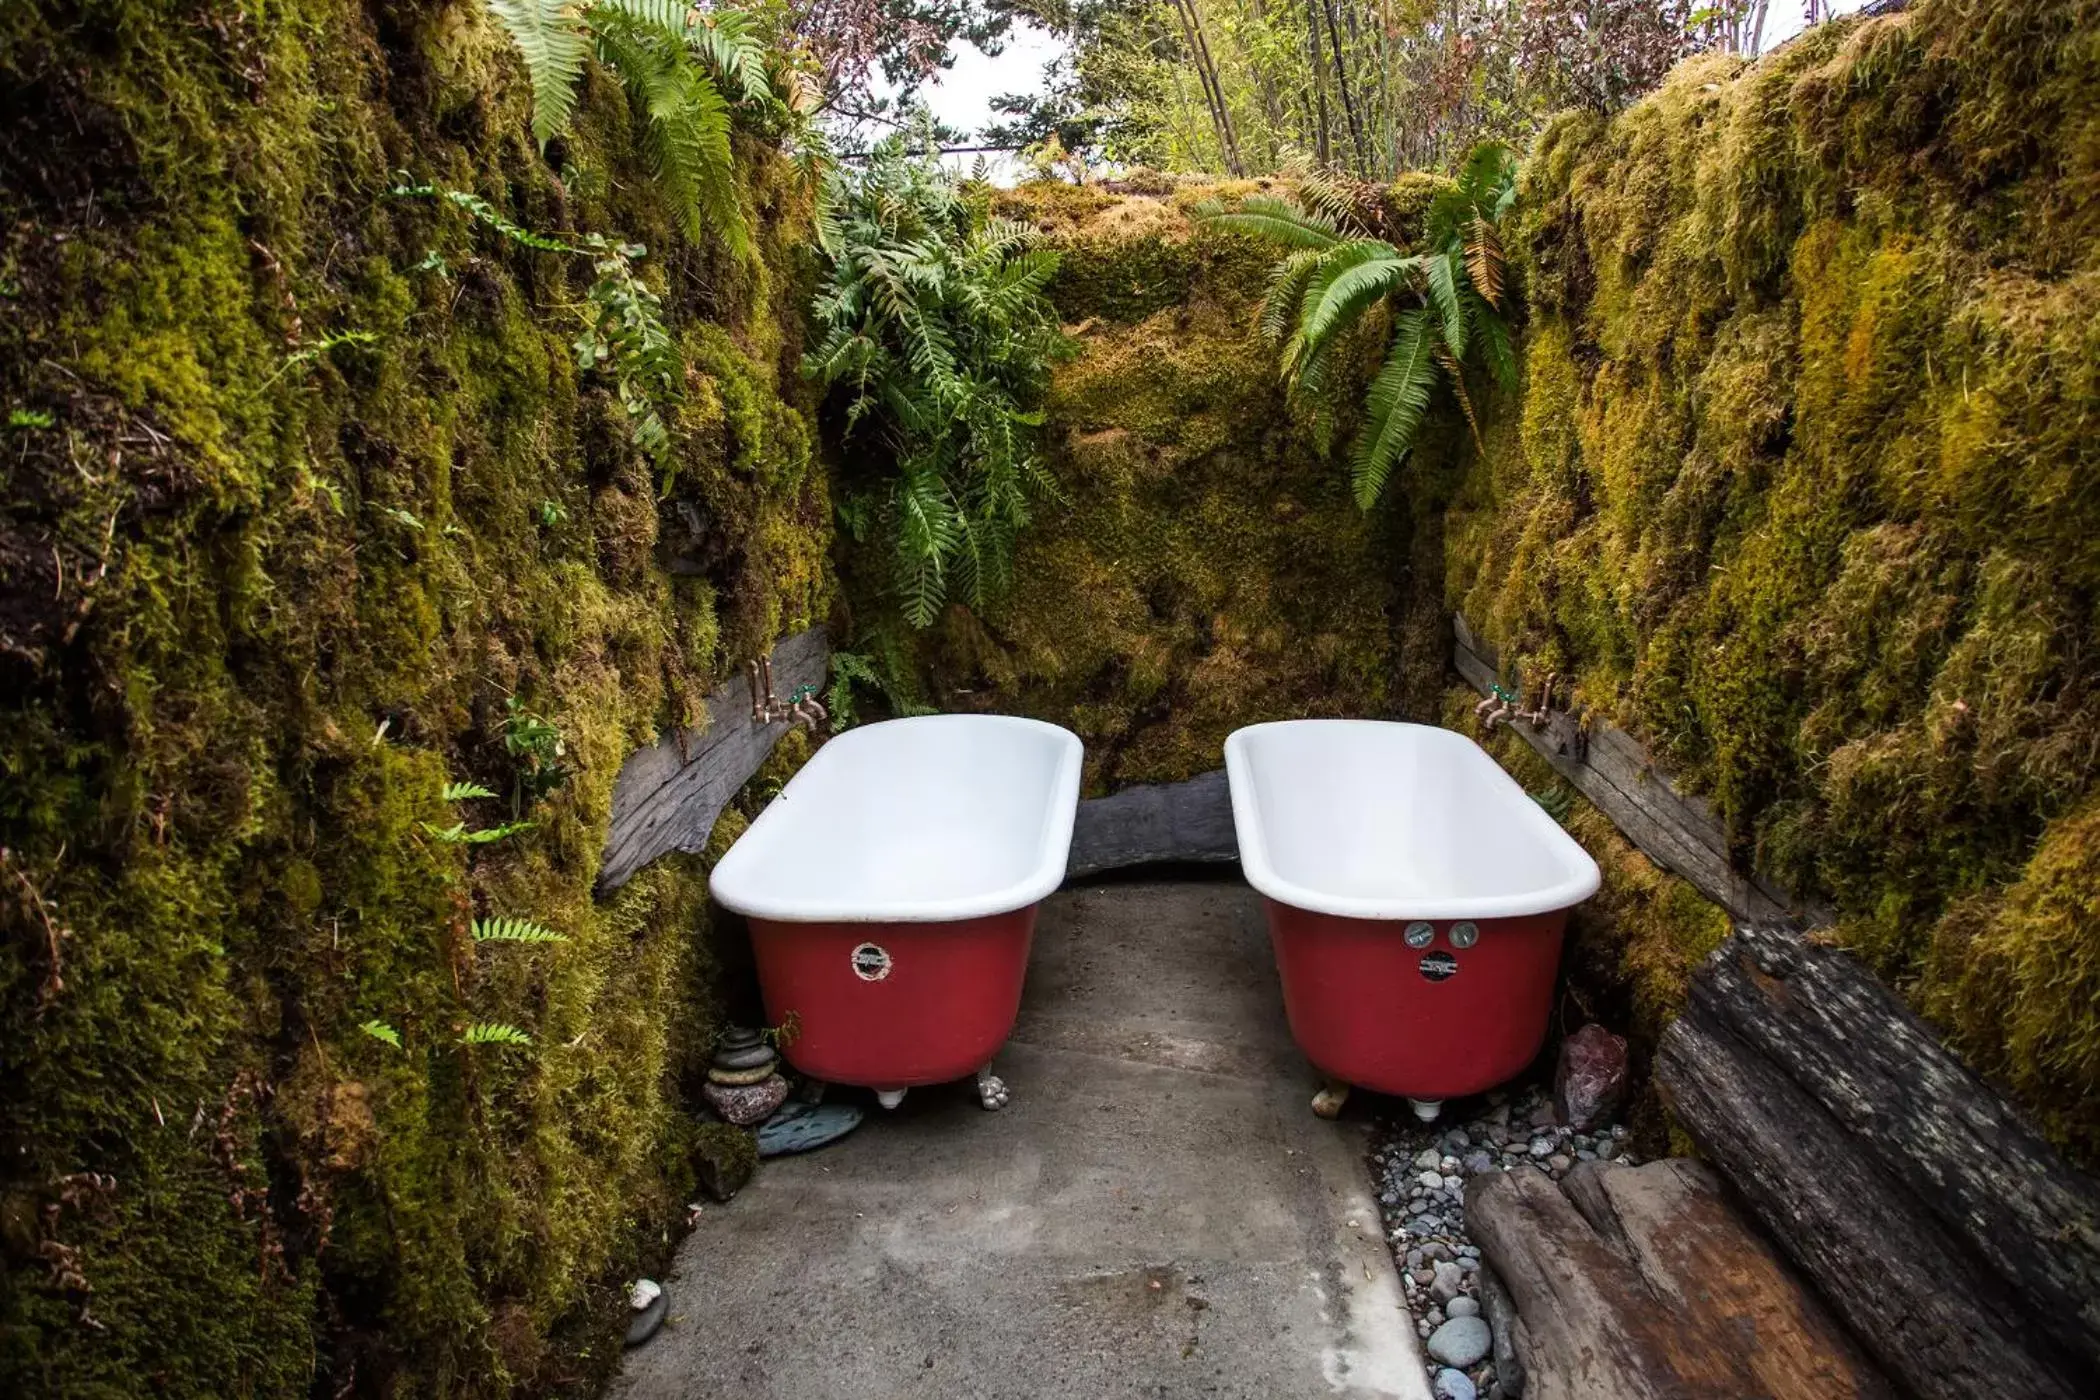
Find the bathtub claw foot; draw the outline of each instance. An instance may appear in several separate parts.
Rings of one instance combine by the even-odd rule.
[[[1423,1123],[1435,1122],[1441,1112],[1442,1100],[1432,1100],[1411,1098],[1407,1100],[1416,1118]]]
[[[1312,1110],[1318,1117],[1331,1120],[1338,1117],[1350,1094],[1352,1086],[1342,1080],[1330,1078],[1312,1099]]]
[[[891,1090],[876,1090],[876,1097],[879,1104],[886,1110],[893,1110],[899,1106],[903,1100],[907,1090],[902,1088]]]
[[[988,1065],[976,1073],[976,1083],[981,1105],[987,1111],[997,1111],[1004,1108],[1010,1100],[1010,1091],[1004,1080],[995,1074]]]

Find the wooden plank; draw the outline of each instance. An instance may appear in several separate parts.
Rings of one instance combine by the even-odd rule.
[[[650,861],[671,851],[703,850],[720,812],[762,764],[791,722],[753,723],[746,679],[738,674],[706,698],[708,722],[633,753],[623,765],[615,785],[609,829],[598,880],[600,893],[617,888]],[[801,685],[822,686],[828,673],[829,645],[823,629],[817,626],[779,642],[771,655],[775,692],[783,700]]]
[[[1677,1376],[1669,1369],[1654,1305],[1629,1263],[1598,1237],[1546,1173],[1527,1166],[1509,1172],[1474,1175],[1465,1190],[1465,1216],[1469,1231],[1516,1306],[1522,1326],[1526,1400],[1587,1400],[1607,1396],[1622,1400],[1688,1400]],[[1699,1400],[1723,1400],[1719,1394],[1701,1391]]]
[[[1678,792],[1635,738],[1592,717],[1580,741],[1570,738],[1579,724],[1574,716],[1556,714],[1545,728],[1520,719],[1508,726],[1656,863],[1679,876],[1740,920],[1752,922],[1828,922],[1828,910],[1799,902],[1773,884],[1737,868],[1723,826],[1704,800]],[[1454,669],[1484,696],[1499,678],[1495,651],[1480,640],[1463,618],[1454,616]]]
[[[1711,1340],[1672,1353],[1679,1368],[1731,1393],[1780,1397],[1892,1397],[1888,1383],[1769,1245],[1725,1201],[1718,1178],[1705,1164],[1678,1157],[1635,1169],[1602,1162],[1577,1164],[1562,1187],[1601,1236],[1618,1242],[1667,1316],[1694,1319]]]
[[[1854,1331],[1903,1386],[1928,1400],[1992,1394],[2063,1397],[2100,1395],[2100,1186],[2062,1161],[1998,1096],[1958,1062],[1917,1018],[1850,957],[1781,929],[1742,928],[1694,977],[1687,1008],[1657,1049],[1657,1080],[1673,1113]]]
[[[1696,1163],[1674,1159],[1639,1168],[1604,1162],[1582,1164],[1557,1188],[1547,1174],[1530,1167],[1476,1177],[1467,1187],[1466,1216],[1493,1273],[1512,1295],[1526,1339],[1524,1394],[1532,1400],[1667,1396],[1675,1400],[1843,1400],[1890,1400],[1894,1392],[1772,1250],[1728,1207],[1716,1178]]]
[[[1137,786],[1106,797],[1082,801],[1077,814],[1068,865],[1068,878],[1080,878],[1108,871],[1152,864],[1229,862],[1239,859],[1226,773],[1220,768],[1177,784]]]

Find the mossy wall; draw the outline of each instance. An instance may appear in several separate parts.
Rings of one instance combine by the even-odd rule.
[[[829,607],[830,508],[795,367],[807,284],[805,186],[757,144],[738,151],[761,254],[755,265],[679,241],[635,157],[625,101],[595,78],[577,132],[543,156],[530,143],[524,74],[479,0],[23,4],[0,15],[0,1015],[0,1393],[47,1396],[473,1395],[583,1390],[616,1359],[621,1281],[666,1244],[693,1186],[682,1087],[706,1051],[712,1015],[700,861],[664,861],[603,902],[591,897],[614,778],[626,753],[682,719],[730,663]],[[530,229],[640,241],[689,365],[674,493],[661,501],[602,376],[577,370],[572,344],[589,264],[510,245],[439,204],[388,197],[396,172],[475,192]],[[519,765],[500,740],[508,697],[561,729],[567,782],[528,811],[533,829],[486,846],[440,841],[435,831],[503,822]],[[467,921],[496,914],[539,920],[566,943],[477,946]],[[479,1020],[521,1027],[529,1046],[460,1044]],[[497,800],[441,802],[448,779],[484,783]]]
[[[1308,423],[1286,403],[1273,351],[1255,337],[1255,314],[1274,251],[1250,240],[1193,229],[1187,213],[1198,200],[1255,186],[1191,186],[1155,194],[1120,194],[1042,182],[1005,194],[1000,212],[1039,226],[1063,257],[1051,294],[1077,353],[1054,374],[1045,437],[1063,500],[1045,500],[1019,543],[1014,593],[976,615],[953,609],[923,652],[941,708],[997,708],[1067,724],[1087,742],[1089,790],[1180,779],[1220,766],[1224,736],[1243,724],[1283,717],[1433,712],[1445,662],[1435,640],[1408,649],[1408,597],[1438,606],[1433,563],[1420,590],[1411,588],[1408,514],[1400,501],[1367,517],[1352,504],[1342,457],[1318,452]]]
[[[1658,93],[1613,121],[1567,116],[1544,133],[1525,169],[1522,236],[1531,309],[1522,407],[1502,415],[1460,485],[1448,523],[1448,598],[1527,674],[1557,670],[1717,805],[1745,859],[1842,912],[1837,937],[1864,954],[2082,1159],[2100,1157],[2100,555],[2100,5],[2070,0],[1922,0],[1905,15],[1825,25],[1752,67],[1722,56],[1688,61]]]

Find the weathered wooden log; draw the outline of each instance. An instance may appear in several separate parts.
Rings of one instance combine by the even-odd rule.
[[[1694,975],[1686,1010],[1661,1039],[1656,1081],[1680,1123],[1894,1379],[1927,1400],[1998,1394],[2063,1397],[2100,1395],[2100,1185],[2071,1168],[1856,960],[1785,930],[1745,926]]]
[[[644,865],[667,852],[703,850],[721,810],[758,769],[790,725],[787,721],[754,723],[746,679],[739,674],[706,698],[708,723],[665,738],[629,756],[615,783],[610,826],[598,881],[600,892],[618,887]],[[779,642],[771,656],[775,692],[783,701],[799,685],[821,686],[826,678],[830,653],[825,632],[818,626]]]
[[[1711,1171],[1681,1158],[1636,1168],[1610,1163],[1583,1163],[1558,1188],[1546,1173],[1530,1168],[1475,1177],[1466,1191],[1467,1221],[1489,1265],[1515,1301],[1525,1340],[1526,1400],[1750,1400],[1828,1400],[1832,1397],[1888,1400],[1894,1393],[1773,1251],[1729,1208]]]
[[[1496,1380],[1508,1400],[1523,1400],[1529,1372],[1524,1359],[1528,1341],[1520,1336],[1520,1322],[1514,1301],[1491,1268],[1485,1268],[1480,1274],[1480,1297],[1483,1313],[1490,1327],[1492,1354]]]
[[[1828,922],[1828,910],[1798,901],[1771,881],[1737,870],[1721,820],[1701,798],[1678,792],[1635,738],[1597,719],[1558,711],[1540,725],[1519,717],[1508,727],[1550,763],[1557,772],[1612,820],[1622,833],[1657,864],[1680,876],[1741,921],[1776,922],[1799,918],[1811,924]],[[1454,617],[1454,669],[1483,695],[1497,682],[1498,664],[1494,651],[1478,638],[1461,617]]]
[[[1117,869],[1159,864],[1237,861],[1238,851],[1226,775],[1222,768],[1176,784],[1139,786],[1079,804],[1068,863],[1068,878],[1078,878]]]

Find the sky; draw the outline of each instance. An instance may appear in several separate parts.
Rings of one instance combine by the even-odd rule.
[[[990,100],[1005,93],[1040,93],[1044,66],[1063,51],[1063,41],[1023,20],[1018,20],[1001,54],[993,59],[965,41],[957,44],[954,64],[924,91],[935,116],[950,127],[976,135],[993,117]],[[1769,49],[1802,30],[1807,0],[1773,0],[1766,19],[1765,49]],[[1858,9],[1865,0],[1835,0],[1834,9],[1843,14]]]

